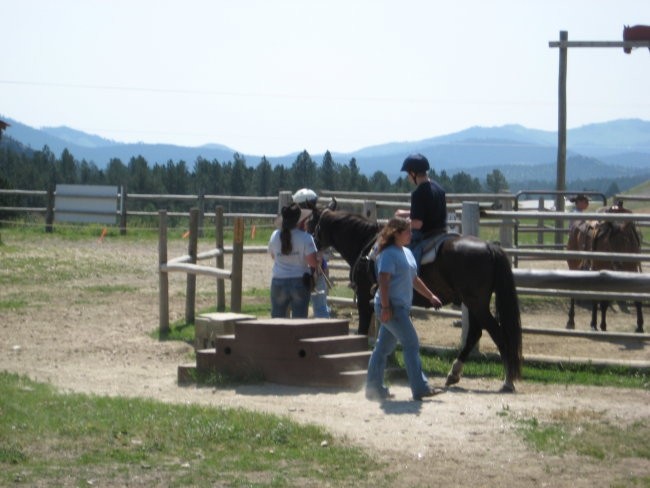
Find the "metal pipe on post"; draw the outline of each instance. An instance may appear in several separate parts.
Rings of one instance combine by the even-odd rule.
[[[471,202],[467,201],[462,203],[462,227],[463,235],[469,235],[478,237],[479,231],[480,207],[478,202]],[[461,319],[462,325],[461,343],[465,345],[469,329],[469,313],[467,308],[463,303],[462,308],[462,315]],[[474,352],[478,352],[478,343],[473,351]]]
[[[189,263],[193,264],[197,263],[198,229],[199,209],[197,208],[192,208],[190,211],[190,217],[189,238],[188,249]],[[196,274],[187,273],[186,296],[185,321],[187,324],[194,323],[195,319]]]
[[[241,313],[243,280],[243,265],[244,243],[244,222],[242,217],[237,217],[234,222],[233,237],[233,251],[231,269],[231,312],[236,313]]]
[[[221,252],[216,257],[216,268],[220,269],[224,269],[224,216],[224,206],[215,206],[215,231],[216,249]],[[225,312],[225,280],[218,277],[216,283],[217,287],[217,302],[216,306],[218,312]]]
[[[558,194],[556,196],[556,211],[561,212],[565,211],[564,199],[564,195],[560,193],[566,191],[566,154],[567,136],[566,132],[567,128],[567,101],[566,92],[567,70],[567,60],[568,50],[566,45],[561,45],[559,49],[559,70],[558,93],[558,141],[556,187]],[[560,31],[560,43],[568,41],[568,31]],[[557,232],[555,236],[555,244],[560,245],[563,243],[562,233]],[[556,229],[564,229],[564,220],[556,220],[555,225]]]
[[[162,336],[169,333],[170,329],[169,324],[169,311],[168,280],[168,273],[161,268],[167,263],[167,214],[166,210],[159,210],[159,242],[158,246],[159,262],[159,335]]]

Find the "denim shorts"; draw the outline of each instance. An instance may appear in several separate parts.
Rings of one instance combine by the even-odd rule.
[[[297,278],[272,278],[271,285],[271,317],[276,318],[287,317],[290,308],[292,318],[307,318],[310,296],[310,291],[304,284],[302,276]]]

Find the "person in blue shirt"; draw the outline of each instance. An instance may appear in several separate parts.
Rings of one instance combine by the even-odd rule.
[[[375,313],[381,324],[376,342],[368,366],[366,386],[366,397],[371,400],[384,400],[393,397],[384,383],[384,375],[388,357],[394,350],[399,342],[402,346],[407,375],[413,398],[418,401],[441,392],[429,386],[427,377],[423,374],[419,352],[419,340],[410,316],[414,289],[430,301],[433,307],[437,309],[442,306],[440,300],[424,283],[417,275],[417,267],[413,255],[408,247],[411,239],[411,230],[409,221],[401,218],[392,218],[382,230],[378,239],[376,259],[375,263],[378,280],[378,288],[374,301]]]
[[[301,210],[297,203],[282,208],[281,215],[281,228],[274,231],[271,236],[268,245],[268,251],[274,262],[272,270],[271,289],[271,317],[286,317],[290,308],[292,312],[292,318],[307,318],[311,289],[311,285],[306,283],[305,276],[312,273],[311,268],[316,268],[318,264],[316,259],[317,251],[313,237],[308,233],[298,228],[298,223],[312,212],[308,210]]]
[[[424,239],[447,231],[447,220],[446,197],[445,190],[436,182],[429,179],[428,174],[430,167],[428,159],[420,153],[410,155],[404,160],[401,171],[406,171],[410,180],[417,186],[411,194],[411,205],[409,210],[402,209],[395,211],[395,217],[409,218],[413,233],[410,247],[419,266],[422,253],[422,244]]]

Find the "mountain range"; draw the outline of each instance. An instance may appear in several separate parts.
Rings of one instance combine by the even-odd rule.
[[[354,157],[361,172],[369,176],[380,170],[392,180],[398,176],[401,162],[408,153],[419,152],[427,156],[438,174],[444,170],[450,175],[463,171],[480,179],[498,168],[510,182],[525,181],[556,181],[557,132],[531,129],[518,125],[506,125],[497,127],[472,127],[462,131],[418,141],[394,142],[365,148],[349,153],[331,152],[336,163],[346,164]],[[184,160],[190,168],[198,157],[223,162],[231,161],[236,152],[244,156],[249,166],[255,167],[263,157],[218,144],[210,144],[197,147],[186,147],[167,144],[121,143],[66,127],[52,127],[34,128],[0,115],[0,119],[10,124],[1,143],[6,144],[11,139],[31,149],[39,150],[46,146],[58,157],[66,147],[76,159],[91,162],[104,169],[112,158],[118,158],[127,165],[131,157],[142,155],[150,165]],[[627,178],[650,179],[650,121],[635,119],[621,119],[612,121],[587,125],[567,130],[567,182],[588,178]],[[281,164],[287,167],[292,166],[298,152],[278,157],[266,157],[272,165]],[[312,159],[319,164],[322,159],[322,154],[311,154]]]

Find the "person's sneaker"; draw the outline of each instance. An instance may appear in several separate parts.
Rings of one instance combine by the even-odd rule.
[[[377,390],[373,388],[369,388],[365,390],[365,395],[368,400],[375,401],[382,401],[394,398],[394,395],[390,393],[388,389]]]
[[[428,390],[421,394],[417,396],[414,396],[414,400],[417,401],[422,401],[424,397],[425,398],[428,397],[432,397],[439,394],[444,392],[444,390],[439,388],[437,388],[429,387]]]

